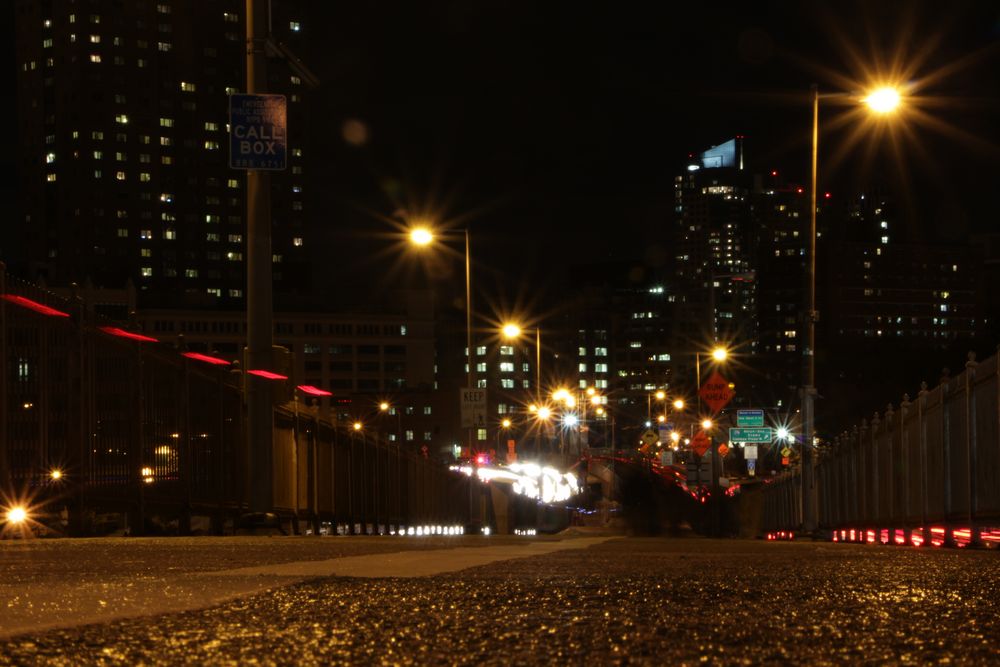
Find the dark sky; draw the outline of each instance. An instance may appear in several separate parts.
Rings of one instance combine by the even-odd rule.
[[[403,208],[413,213],[426,209],[473,230],[474,256],[483,271],[502,270],[508,280],[522,277],[532,283],[570,263],[641,254],[648,244],[661,242],[670,217],[672,178],[687,155],[739,133],[748,136],[749,159],[757,169],[779,168],[795,181],[806,177],[809,122],[808,87],[814,80],[826,91],[844,85],[835,74],[862,79],[855,57],[870,62],[919,62],[911,81],[951,66],[950,71],[919,92],[937,102],[924,112],[940,124],[910,122],[898,157],[887,142],[868,159],[868,138],[820,174],[829,189],[882,181],[899,192],[916,224],[932,229],[986,228],[993,207],[987,195],[996,178],[999,8],[993,2],[955,4],[944,14],[931,3],[839,3],[835,13],[809,3],[740,3],[737,8],[703,3],[684,11],[674,5],[505,2],[455,3],[360,3],[325,5],[308,25],[324,25],[324,50],[306,56],[322,80],[323,117],[330,163],[323,179],[334,243],[352,248],[361,237],[370,239],[353,257],[378,257],[375,268],[396,259],[377,252],[387,241],[370,235],[391,226],[376,217]],[[341,124],[351,118],[364,122],[369,138],[363,147],[348,146],[341,137]],[[847,137],[844,131],[823,133],[821,167]],[[956,134],[955,128],[982,136],[976,143]],[[823,120],[830,121],[841,110],[824,107]],[[928,54],[920,50],[938,39]]]
[[[686,156],[737,134],[746,135],[752,167],[781,169],[794,181],[807,177],[810,115],[807,90],[816,81],[825,92],[862,79],[861,62],[886,71],[892,61],[917,63],[908,80],[920,84],[920,111],[935,122],[909,117],[895,153],[891,141],[866,137],[834,160],[850,129],[828,130],[843,110],[823,104],[820,169],[824,190],[882,181],[898,192],[915,224],[952,231],[995,225],[992,191],[997,180],[1000,8],[996,2],[738,3],[580,3],[459,1],[443,2],[314,3],[306,37],[312,48],[302,55],[322,80],[315,122],[324,137],[318,148],[329,160],[321,175],[323,219],[328,236],[321,250],[348,254],[349,280],[398,263],[375,233],[392,229],[379,215],[426,210],[473,230],[473,254],[481,272],[504,271],[495,281],[525,285],[557,277],[569,263],[642,253],[647,244],[664,242],[663,229],[670,221],[672,179]],[[364,146],[348,145],[341,136],[344,121],[361,120],[368,133]]]

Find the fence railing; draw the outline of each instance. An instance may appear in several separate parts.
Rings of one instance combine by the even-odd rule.
[[[48,523],[71,534],[90,534],[113,515],[126,516],[131,531],[142,532],[165,523],[178,532],[190,531],[193,519],[207,522],[213,532],[232,524],[247,510],[248,482],[246,419],[240,374],[189,359],[170,346],[117,333],[81,297],[65,298],[5,274],[0,264],[0,488],[0,505],[31,504]],[[298,530],[301,524],[345,532],[378,533],[418,524],[466,523],[469,515],[469,480],[452,474],[443,465],[371,433],[354,431],[332,421],[317,408],[293,403],[275,409],[273,510]]]
[[[962,374],[943,378],[932,390],[923,385],[914,399],[906,394],[902,401],[834,438],[823,451],[816,468],[816,496],[820,528],[833,531],[836,538],[850,533],[851,539],[917,543],[960,541],[980,542],[984,526],[1000,526],[1000,366],[997,354],[980,363],[971,352]],[[766,532],[793,530],[802,525],[802,491],[799,471],[791,471],[771,482],[765,492],[763,527]]]

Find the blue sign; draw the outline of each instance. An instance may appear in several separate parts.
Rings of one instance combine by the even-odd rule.
[[[234,169],[261,170],[282,170],[286,168],[287,143],[287,107],[286,98],[282,95],[261,95],[231,94],[229,100],[230,140],[230,157],[229,166]]]

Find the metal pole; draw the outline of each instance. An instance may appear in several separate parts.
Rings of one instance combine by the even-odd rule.
[[[541,392],[541,356],[540,333],[540,328],[536,326],[536,382],[535,389],[536,397],[540,400]]]
[[[802,527],[805,532],[813,532],[816,528],[816,518],[814,497],[815,489],[813,475],[814,408],[815,386],[815,325],[817,318],[815,294],[816,268],[816,253],[817,231],[816,226],[819,99],[818,86],[814,84],[812,88],[812,138],[809,222],[810,226],[807,271],[807,300],[805,317],[806,331],[806,344],[804,348],[803,381],[801,401],[803,424],[803,441],[801,445],[801,481]]]
[[[272,272],[270,190],[270,179],[267,171],[247,170],[247,366],[244,370],[270,367],[273,335]],[[273,414],[268,381],[245,374],[248,415],[249,507],[252,512],[269,511],[273,508]],[[249,94],[264,92],[267,86],[265,42],[269,16],[269,2],[265,0],[246,0],[246,23],[247,53],[246,58],[247,90]]]
[[[472,334],[472,313],[471,280],[470,239],[470,233],[468,227],[464,230],[465,248],[465,280],[466,302],[466,323],[468,388],[471,392],[475,388],[475,381],[473,361]],[[470,457],[473,453],[475,424],[469,426],[468,439]]]

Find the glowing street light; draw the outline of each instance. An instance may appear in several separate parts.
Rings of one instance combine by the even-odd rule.
[[[520,327],[516,324],[512,323],[506,323],[502,328],[502,333],[506,339],[513,339],[519,337],[522,331]]]
[[[685,408],[685,404],[684,400],[680,399],[676,399],[673,403],[673,406],[675,410],[682,410]]]
[[[434,235],[427,227],[418,227],[411,229],[409,237],[412,243],[419,246],[425,246],[430,244],[434,239]]]
[[[353,423],[353,430],[356,431],[361,431],[363,427],[363,424],[359,421],[357,421]]]
[[[510,419],[506,418],[502,420],[501,424],[502,428],[507,429],[511,427],[512,423]]]
[[[712,355],[713,359],[720,362],[726,360],[728,356],[728,350],[722,347],[717,347],[712,350]]]
[[[552,414],[551,410],[547,407],[542,407],[538,408],[536,414],[538,419],[543,420],[548,420]]]
[[[704,419],[701,423],[702,429],[707,431],[708,430],[712,428],[713,424],[713,422],[709,419]]]
[[[60,480],[63,476],[63,472],[57,468],[55,468],[50,471],[49,475],[51,480],[56,481]]]
[[[816,285],[817,225],[816,221],[819,126],[819,105],[820,95],[818,85],[812,85],[812,142],[811,161],[807,271],[807,299],[804,316],[806,327],[805,344],[801,347],[804,359],[803,380],[800,386],[803,440],[800,468],[802,515],[802,527],[806,532],[816,529],[817,518],[812,446],[815,430],[814,400],[816,395],[815,378],[815,324],[819,316],[816,306]],[[898,108],[901,102],[901,96],[898,88],[883,86],[871,92],[863,101],[873,113],[885,115]]]
[[[6,514],[6,520],[9,525],[13,526],[17,526],[27,521],[28,517],[26,509],[20,505],[9,508]]]
[[[901,96],[899,90],[893,87],[881,87],[876,89],[863,99],[870,109],[875,112],[881,114],[887,114],[896,110],[899,106],[901,102]]]
[[[540,396],[541,386],[541,356],[540,333],[540,328],[535,327],[536,374],[535,385],[535,392],[536,396]],[[511,340],[518,338],[523,332],[522,327],[514,322],[508,322],[500,329],[504,339]]]
[[[390,406],[388,402],[382,401],[384,402],[380,402],[379,407],[380,411],[386,412],[389,410]]]

